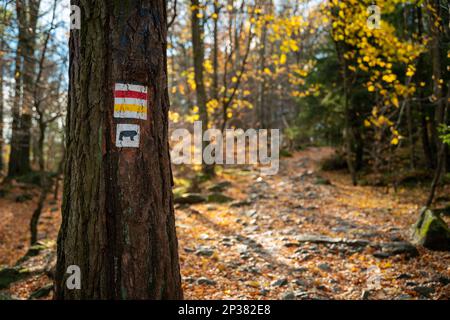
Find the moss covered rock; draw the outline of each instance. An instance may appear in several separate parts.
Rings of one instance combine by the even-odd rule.
[[[197,204],[202,203],[207,201],[206,197],[203,196],[199,194],[191,193],[187,193],[189,194],[184,194],[180,196],[176,197],[175,196],[174,203],[177,204]]]
[[[433,250],[446,251],[450,251],[450,230],[445,221],[438,215],[432,211],[428,209],[424,208],[421,212],[419,219],[414,226],[413,233],[413,239],[414,243],[419,244],[429,249]]]
[[[41,288],[38,289],[32,293],[31,294],[29,297],[30,300],[35,299],[37,299],[45,297],[49,295],[53,289],[53,283],[50,283],[45,286]]]
[[[211,186],[208,190],[211,192],[222,192],[226,190],[232,186],[231,182],[227,181],[223,181]]]
[[[0,266],[0,289],[3,289],[8,288],[10,284],[20,280],[28,276],[29,276],[30,273],[28,269],[20,268],[19,267],[11,268],[6,267],[2,268]]]
[[[207,199],[208,203],[226,203],[232,201],[233,199],[223,194],[219,193],[212,193],[207,196]]]

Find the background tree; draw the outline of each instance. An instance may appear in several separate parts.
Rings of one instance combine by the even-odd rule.
[[[19,29],[19,35],[16,53],[15,80],[16,84],[13,111],[13,118],[10,159],[9,163],[8,176],[13,177],[23,175],[27,173],[31,170],[30,161],[31,139],[33,92],[36,62],[35,58],[36,32],[39,15],[40,0],[16,0],[16,12]]]
[[[61,299],[178,299],[182,297],[173,206],[171,170],[168,143],[168,118],[169,104],[167,87],[166,40],[167,25],[166,0],[127,1],[108,3],[102,1],[72,2],[81,8],[82,14],[81,29],[72,31],[70,41],[70,75],[69,106],[67,118],[67,143],[63,206],[62,210],[63,220],[58,241],[58,257],[56,277],[56,298]],[[141,128],[140,149],[120,149],[115,146],[116,121],[113,117],[113,91],[115,82],[137,83],[147,86],[149,94],[148,120],[136,122]],[[82,269],[82,290],[69,290],[65,283],[67,267],[71,265],[77,265]]]
[[[200,119],[205,131],[209,126],[209,118],[207,110],[207,95],[204,80],[204,69],[203,65],[205,58],[203,38],[204,40],[203,21],[203,15],[198,0],[191,0],[191,27],[193,51],[193,61],[194,71],[195,87],[197,106],[200,115]],[[214,175],[214,166],[213,166],[202,163],[203,173],[207,175]]]

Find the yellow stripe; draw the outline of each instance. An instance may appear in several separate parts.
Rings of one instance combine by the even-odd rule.
[[[147,111],[147,107],[141,105],[129,104],[116,104],[114,107],[114,111],[123,112],[127,112],[125,111],[131,112],[142,113],[146,113]]]

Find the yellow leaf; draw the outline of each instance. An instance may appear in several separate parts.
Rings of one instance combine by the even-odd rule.
[[[398,145],[399,141],[398,137],[394,137],[391,141],[391,144],[394,145]]]
[[[395,79],[396,81],[396,75],[394,74],[390,74],[388,75],[384,75],[382,78],[385,82],[390,83],[392,83]]]
[[[391,100],[394,105],[394,106],[399,107],[399,102],[397,97],[395,95]]]
[[[255,281],[247,281],[246,284],[251,287],[255,288],[259,288],[260,286],[259,282]]]

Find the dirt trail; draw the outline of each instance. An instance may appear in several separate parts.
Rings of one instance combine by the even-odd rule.
[[[397,194],[386,194],[386,188],[354,187],[345,173],[328,173],[318,172],[318,162],[333,153],[330,148],[311,148],[282,160],[279,175],[259,178],[257,171],[224,173],[222,178],[232,182],[232,186],[224,192],[235,199],[248,201],[250,205],[239,207],[212,204],[191,206],[177,211],[178,231],[186,297],[194,299],[281,299],[359,299],[363,297],[374,299],[409,299],[422,297],[445,298],[449,291],[449,285],[445,287],[450,275],[450,255],[421,249],[417,257],[411,258],[410,247],[403,248],[405,253],[389,256],[389,250],[380,249],[377,245],[383,243],[403,245],[402,241],[408,240],[409,227],[415,220],[425,194],[421,189],[398,190]],[[306,236],[323,236],[314,242],[302,242]],[[354,244],[343,243],[351,239],[360,241]],[[322,244],[324,239],[330,243]]]
[[[399,244],[408,239],[408,232],[426,195],[421,188],[403,189],[387,194],[385,188],[353,187],[346,172],[319,172],[319,161],[332,154],[331,148],[311,148],[294,154],[293,158],[282,158],[278,175],[261,177],[258,170],[224,169],[215,181],[207,183],[202,190],[206,195],[207,188],[228,180],[231,184],[222,193],[232,198],[233,202],[176,206],[177,229],[179,241],[180,262],[186,299],[343,299],[396,299],[437,298],[446,299],[450,298],[450,254],[429,251],[418,247],[418,256],[410,247],[400,248],[400,254],[393,254],[379,244]],[[0,263],[11,265],[27,251],[29,238],[27,226],[37,198],[20,204],[15,201],[17,194],[38,192],[19,188],[0,200]],[[55,240],[60,222],[60,212],[55,210],[61,204],[50,201],[44,211],[39,228],[40,238]],[[31,292],[51,281],[47,276],[37,276],[12,285],[9,292],[20,298],[27,298]]]

